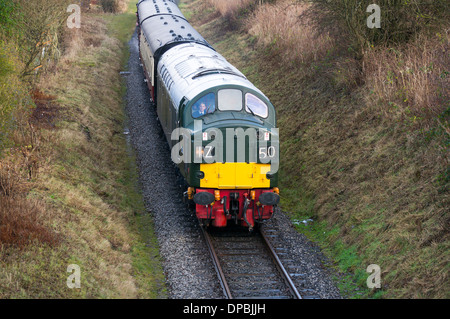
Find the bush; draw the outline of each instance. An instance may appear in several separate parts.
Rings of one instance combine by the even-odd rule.
[[[125,0],[101,0],[100,2],[104,12],[115,13],[123,12],[126,7],[127,3],[127,1]]]
[[[400,0],[342,0],[338,1],[318,0],[311,0],[316,4],[315,13],[322,18],[317,20],[318,24],[326,27],[331,25],[339,27],[341,34],[349,37],[351,44],[358,55],[362,57],[362,53],[366,48],[379,45],[389,45],[402,43],[406,43],[417,35],[419,31],[441,25],[448,17],[448,4],[447,0],[412,0],[408,1]],[[381,28],[375,28],[371,29],[367,27],[367,19],[370,14],[366,12],[368,6],[375,3],[381,7]]]
[[[14,24],[13,13],[15,8],[15,4],[9,0],[0,0],[0,32],[2,31],[6,33],[10,32]]]
[[[105,13],[106,12],[116,12],[116,5],[117,1],[113,0],[101,0],[101,5]]]

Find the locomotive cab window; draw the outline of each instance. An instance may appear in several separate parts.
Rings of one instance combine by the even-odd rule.
[[[252,114],[263,118],[267,118],[268,114],[268,108],[266,104],[257,97],[251,93],[247,93],[245,96],[245,108],[247,112]]]
[[[218,109],[221,111],[242,111],[243,97],[242,91],[241,91],[237,89],[223,89],[218,91]]]
[[[215,103],[215,95],[214,93],[210,93],[200,98],[192,107],[192,117],[194,118],[198,118],[207,114],[212,113],[214,112],[216,108]]]

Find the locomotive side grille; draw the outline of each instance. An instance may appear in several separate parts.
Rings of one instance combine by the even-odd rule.
[[[195,57],[195,59],[188,59],[177,64],[175,67],[176,70],[182,78],[187,78],[205,70],[212,69],[220,69],[225,70],[229,72],[233,71],[231,67],[226,63],[220,59],[216,56],[205,56],[203,57]]]

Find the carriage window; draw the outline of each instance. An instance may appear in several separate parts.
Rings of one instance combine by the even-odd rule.
[[[257,97],[251,93],[247,93],[245,96],[245,108],[247,112],[251,113],[260,117],[265,118],[268,116],[268,108],[266,104]]]
[[[210,93],[202,97],[193,105],[192,110],[192,117],[194,118],[198,118],[205,115],[209,113],[213,113],[215,110],[215,95],[214,93]]]
[[[219,91],[218,92],[218,109],[221,111],[241,111],[242,109],[243,100],[242,96],[242,91],[235,89],[223,89]]]

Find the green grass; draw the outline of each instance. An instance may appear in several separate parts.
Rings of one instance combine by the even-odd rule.
[[[105,19],[109,24],[108,32],[112,36],[116,38],[125,46],[126,46],[135,27],[136,19],[136,8],[137,0],[131,0],[128,4],[128,8],[126,12],[119,14],[106,14]]]
[[[136,234],[136,241],[132,247],[133,265],[133,271],[136,282],[139,288],[139,293],[141,297],[150,298],[167,298],[166,288],[164,284],[164,276],[159,255],[159,249],[155,234],[153,230],[153,222],[150,214],[146,212],[143,202],[142,196],[138,188],[137,168],[134,164],[135,160],[134,156],[129,149],[127,163],[128,169],[124,171],[124,176],[119,177],[119,182],[125,186],[125,193],[119,206],[123,209],[131,209],[134,217],[129,219],[132,232]],[[124,52],[122,56],[121,63],[124,69],[129,59],[129,52],[128,43],[131,34],[135,27],[136,17],[135,13],[137,0],[129,1],[128,11],[119,15],[110,15],[106,17],[108,25],[109,34],[119,40],[124,48]],[[124,97],[126,88],[123,84],[120,89],[120,93]]]
[[[150,213],[146,212],[142,195],[139,190],[138,186],[139,184],[137,170],[135,163],[135,158],[130,149],[128,156],[128,170],[124,170],[124,176],[120,178],[120,183],[124,185],[125,193],[120,204],[121,209],[130,209],[133,216],[129,218],[130,230],[136,238],[131,250],[133,270],[134,277],[138,287],[140,297],[155,299],[167,298],[167,289],[164,283],[164,276],[161,259],[159,255],[159,247],[154,229],[153,220]]]

